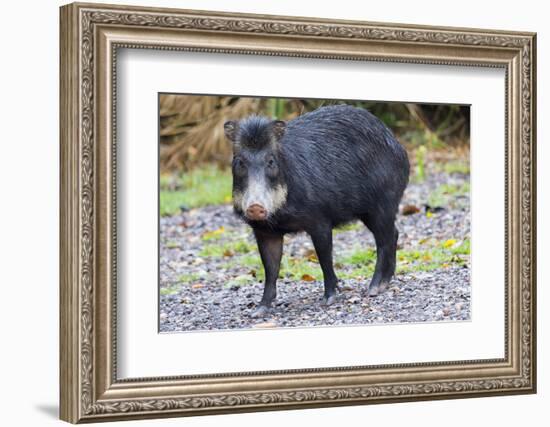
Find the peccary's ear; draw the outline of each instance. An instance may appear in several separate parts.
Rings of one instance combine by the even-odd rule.
[[[238,129],[238,122],[236,121],[228,121],[224,123],[224,132],[227,139],[233,142],[237,141],[236,140],[236,136]]]
[[[286,129],[286,122],[278,120],[271,122],[271,128],[272,132],[278,142],[281,138],[282,138],[285,133]]]

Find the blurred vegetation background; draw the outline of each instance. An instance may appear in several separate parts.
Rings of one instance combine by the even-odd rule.
[[[408,151],[412,166],[411,173],[419,180],[423,180],[429,161],[450,162],[465,172],[469,172],[469,162],[470,110],[469,106],[454,105],[310,99],[258,98],[230,96],[206,96],[162,94],[160,98],[160,121],[161,215],[176,214],[181,209],[231,202],[231,174],[229,169],[232,152],[231,144],[224,138],[223,125],[225,121],[240,119],[252,114],[259,114],[281,120],[289,120],[322,106],[345,103],[369,110],[388,126]]]

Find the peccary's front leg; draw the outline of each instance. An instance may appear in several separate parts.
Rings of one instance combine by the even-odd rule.
[[[254,230],[255,237],[257,242],[261,258],[265,273],[265,281],[263,297],[257,310],[253,313],[253,317],[262,317],[267,314],[272,303],[276,296],[276,282],[278,277],[282,255],[283,241],[283,235],[259,230]]]

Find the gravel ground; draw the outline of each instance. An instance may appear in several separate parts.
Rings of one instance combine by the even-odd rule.
[[[277,300],[270,314],[262,319],[253,319],[250,315],[261,298],[264,284],[253,277],[257,272],[239,262],[244,255],[258,255],[256,250],[248,254],[233,253],[227,250],[217,256],[204,255],[206,245],[241,242],[247,243],[249,248],[255,245],[250,229],[233,214],[231,206],[224,205],[194,209],[179,215],[161,218],[160,277],[160,332],[254,328],[291,327],[409,322],[456,321],[470,319],[470,278],[469,257],[465,255],[459,264],[443,265],[429,271],[411,271],[398,274],[393,278],[387,291],[373,298],[365,297],[370,277],[347,278],[339,282],[340,290],[337,302],[329,307],[320,306],[323,292],[322,277],[309,277],[305,280],[279,279]],[[401,209],[411,205],[419,208],[420,212],[408,215],[398,214],[397,226],[400,233],[398,248],[413,250],[429,242],[444,242],[451,239],[459,244],[470,236],[470,217],[469,198],[467,194],[445,194],[442,205],[445,209],[434,209],[426,206],[444,185],[459,187],[468,182],[469,175],[433,173],[422,184],[410,183],[403,198]],[[334,255],[345,254],[360,247],[375,248],[373,235],[362,225],[351,230],[334,234]],[[285,237],[284,257],[303,258],[311,257],[313,247],[307,234],[301,233]],[[336,272],[350,270],[349,265],[336,265]]]

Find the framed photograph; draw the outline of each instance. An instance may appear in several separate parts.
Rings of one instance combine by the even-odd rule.
[[[75,3],[61,7],[60,118],[61,152],[60,415],[65,422],[85,422],[530,393],[536,392],[536,147],[535,140],[536,36],[531,33],[284,17]]]

